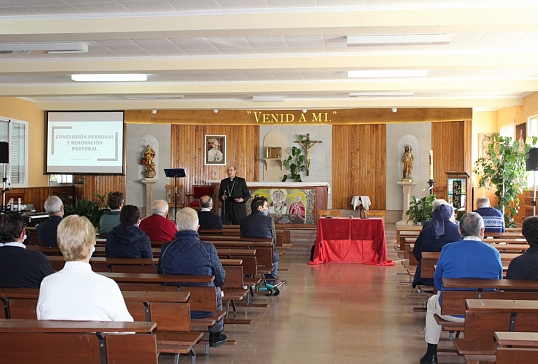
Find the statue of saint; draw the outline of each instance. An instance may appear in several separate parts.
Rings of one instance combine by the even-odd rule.
[[[147,145],[143,155],[140,161],[140,164],[144,166],[145,170],[142,172],[146,178],[154,178],[156,174],[155,164],[153,160],[156,154],[154,150],[152,149],[150,145]]]
[[[403,175],[402,180],[412,181],[411,174],[412,174],[413,166],[413,161],[414,159],[411,146],[409,145],[405,145],[404,150],[404,152],[401,158],[401,160],[403,164]]]

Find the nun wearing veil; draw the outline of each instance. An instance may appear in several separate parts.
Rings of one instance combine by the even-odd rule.
[[[421,231],[415,243],[413,252],[418,262],[418,264],[412,285],[414,289],[417,285],[434,286],[434,282],[433,278],[421,278],[421,268],[422,252],[440,252],[443,246],[451,242],[460,241],[462,238],[458,231],[458,227],[453,221],[454,212],[453,207],[447,204],[441,204],[434,209],[431,225]]]

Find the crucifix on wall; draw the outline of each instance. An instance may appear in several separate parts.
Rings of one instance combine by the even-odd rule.
[[[310,140],[310,134],[306,134],[306,139],[300,140],[296,140],[295,143],[297,143],[301,145],[306,151],[306,175],[309,176],[309,171],[311,160],[311,148],[315,145],[323,142],[320,140]]]

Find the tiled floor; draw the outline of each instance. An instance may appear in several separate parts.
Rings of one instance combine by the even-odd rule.
[[[209,356],[204,355],[202,346],[196,346],[198,363],[339,363],[418,363],[425,350],[426,345],[423,339],[424,313],[414,313],[412,307],[426,304],[426,296],[417,297],[409,285],[400,284],[410,280],[400,263],[393,267],[381,267],[359,264],[327,264],[316,266],[307,266],[308,256],[307,249],[300,253],[283,254],[279,267],[288,271],[279,271],[279,276],[287,280],[287,284],[282,287],[280,296],[273,297],[258,296],[257,301],[270,303],[269,309],[251,308],[248,315],[254,322],[250,325],[225,325],[225,332],[229,338],[237,339],[237,345],[212,348]],[[394,249],[395,227],[388,224],[387,233],[389,259],[398,259]],[[439,358],[439,363],[465,363],[465,359],[455,356],[443,356]],[[172,363],[172,356],[162,356],[159,363],[164,364]],[[440,345],[449,346],[447,335],[443,335]],[[189,363],[190,359],[184,358],[182,363]]]

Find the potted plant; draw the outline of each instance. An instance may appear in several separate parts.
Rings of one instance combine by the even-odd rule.
[[[506,227],[516,227],[513,217],[518,213],[520,201],[518,195],[522,193],[527,184],[527,180],[526,161],[531,145],[525,142],[522,146],[518,140],[513,141],[511,137],[504,137],[497,133],[494,133],[487,137],[489,143],[484,156],[479,158],[475,163],[473,171],[479,176],[479,187],[487,187],[491,184],[495,186],[497,190],[495,193],[498,199],[498,203],[495,207],[504,213]],[[537,137],[528,138],[534,146],[537,141]]]
[[[406,213],[409,216],[408,221],[413,221],[413,225],[423,225],[425,221],[432,219],[433,209],[433,203],[435,199],[435,195],[428,195],[419,199],[415,196],[413,196],[408,209]]]
[[[90,200],[86,198],[76,200],[75,204],[69,204],[64,206],[65,216],[73,215],[86,216],[90,221],[94,227],[98,227],[101,216],[109,210],[105,206],[105,195],[94,194],[95,200]]]
[[[294,182],[302,182],[300,173],[306,170],[305,160],[306,161],[305,155],[302,154],[302,148],[297,147],[293,146],[291,150],[291,155],[287,159],[283,160],[283,165],[291,170],[289,175],[284,175],[281,182],[285,182],[289,179]],[[308,142],[307,136],[299,134],[297,138],[303,144]]]

